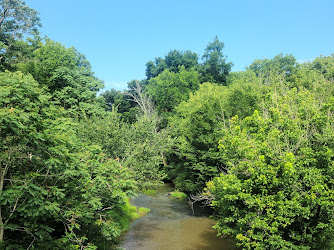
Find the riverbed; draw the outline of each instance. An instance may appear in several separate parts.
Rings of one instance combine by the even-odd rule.
[[[230,240],[217,237],[216,232],[212,227],[215,223],[213,219],[209,219],[205,210],[200,207],[195,207],[195,215],[188,203],[188,199],[178,200],[167,194],[173,190],[173,186],[169,184],[164,184],[164,186],[158,189],[155,195],[149,195],[140,194],[130,202],[139,207],[146,207],[151,209],[149,214],[133,222],[128,233],[123,236],[123,242],[119,248],[129,250],[133,249],[140,250],[173,250],[216,249],[226,250],[229,249],[236,249],[234,243]]]

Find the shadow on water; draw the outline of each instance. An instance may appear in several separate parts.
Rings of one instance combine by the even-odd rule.
[[[217,237],[216,232],[212,227],[215,222],[207,217],[200,215],[201,211],[197,208],[194,215],[188,203],[187,199],[183,200],[178,200],[169,196],[168,192],[173,191],[173,187],[166,183],[165,186],[157,190],[157,194],[152,196],[140,195],[131,201],[135,205],[150,208],[151,212],[147,215],[135,221],[131,224],[130,231],[124,237],[124,241],[120,247],[126,249],[143,249],[147,250],[154,249],[183,249],[187,250],[194,249],[236,249],[234,243],[228,240]]]

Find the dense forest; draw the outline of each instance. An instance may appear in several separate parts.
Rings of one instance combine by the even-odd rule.
[[[308,62],[300,63],[291,55],[280,54],[271,59],[256,60],[242,72],[231,72],[232,64],[223,53],[224,44],[216,37],[204,48],[202,57],[191,51],[172,50],[162,57],[154,58],[146,64],[146,79],[129,81],[126,91],[104,90],[103,81],[97,78],[85,56],[73,48],[67,48],[60,43],[41,36],[38,29],[41,25],[38,13],[20,0],[0,0],[0,9],[0,242],[2,249],[102,249],[107,244],[116,245],[120,235],[129,228],[131,217],[128,200],[140,191],[154,188],[166,181],[172,181],[177,189],[191,195],[192,199],[213,207],[218,237],[232,237],[242,249],[334,249],[334,55],[322,56]]]

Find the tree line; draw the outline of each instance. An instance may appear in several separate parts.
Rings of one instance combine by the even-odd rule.
[[[41,25],[38,13],[20,0],[0,0],[0,136],[0,241],[4,249],[108,249],[117,243],[122,232],[127,230],[131,221],[128,199],[140,191],[153,188],[166,181],[172,181],[177,189],[192,195],[194,200],[202,201],[214,208],[217,223],[215,227],[219,236],[234,238],[239,246],[245,249],[333,249],[334,165],[334,86],[334,55],[319,57],[312,61],[299,64],[293,56],[280,54],[271,59],[256,60],[243,71],[231,72],[232,64],[223,53],[224,44],[216,37],[206,47],[201,57],[194,52],[173,50],[146,63],[146,79],[129,81],[126,91],[108,90],[98,94],[104,88],[103,81],[95,76],[86,57],[74,48],[67,48],[60,43],[40,36],[38,29]]]

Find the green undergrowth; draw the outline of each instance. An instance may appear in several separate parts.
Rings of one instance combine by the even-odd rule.
[[[142,190],[143,193],[147,195],[155,195],[156,194],[156,190],[150,189],[149,189]]]
[[[135,220],[140,218],[146,215],[150,212],[150,209],[149,208],[141,207],[137,207],[133,205],[131,205],[129,200],[128,198],[122,208],[123,212],[123,215],[121,219],[120,220],[120,224],[123,229],[123,231],[128,231],[130,227],[130,223]]]
[[[187,197],[187,195],[186,194],[182,192],[174,191],[175,192],[171,192],[170,195],[174,198],[179,199],[183,199]]]
[[[139,207],[138,209],[138,213],[140,217],[141,217],[149,213],[150,211],[150,209],[148,208],[143,207]]]
[[[118,235],[118,236],[125,232],[129,231],[131,222],[144,216],[150,212],[150,208],[138,207],[131,205],[129,198],[126,198],[122,205],[118,206],[113,209],[109,211],[109,216],[114,220],[106,222],[111,224],[114,223],[116,229],[114,233]],[[93,242],[97,249],[114,249],[114,246],[120,243],[120,238],[115,236],[112,240],[108,240],[100,235],[99,231],[99,227],[103,226],[102,224],[102,220],[98,220],[96,225],[90,225],[90,227],[85,230],[90,238],[94,239]]]

